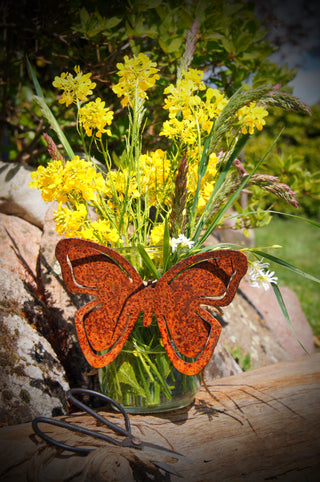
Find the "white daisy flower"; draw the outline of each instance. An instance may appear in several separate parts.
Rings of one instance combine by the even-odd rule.
[[[252,287],[263,287],[267,291],[270,287],[271,283],[277,284],[279,278],[276,276],[274,271],[270,271],[266,268],[269,268],[269,263],[263,263],[263,258],[259,261],[254,262],[250,269],[248,273],[249,280]]]
[[[173,253],[174,252],[177,250],[178,245],[180,245],[182,247],[188,247],[190,250],[194,243],[194,241],[192,241],[188,238],[182,234],[181,234],[177,237],[179,238],[171,238],[169,242],[170,245]]]

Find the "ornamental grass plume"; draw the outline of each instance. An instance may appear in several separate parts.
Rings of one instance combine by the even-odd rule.
[[[174,193],[172,199],[172,207],[170,215],[170,224],[172,236],[178,236],[179,231],[183,233],[185,231],[186,223],[186,204],[188,191],[187,189],[188,181],[187,183],[188,166],[187,157],[185,153],[182,158],[180,163],[175,181],[175,188]]]
[[[43,136],[47,144],[48,151],[51,158],[51,159],[60,161],[65,162],[64,159],[55,143],[51,137],[46,133],[44,133]]]
[[[278,177],[265,174],[255,174],[250,177],[249,185],[253,186],[257,186],[263,190],[267,191],[271,193],[280,199],[282,199],[289,204],[296,208],[300,207],[299,206],[296,198],[296,194],[287,184],[281,183]],[[240,183],[242,178],[249,175],[248,173],[239,159],[234,160],[234,165],[240,175],[238,184]]]

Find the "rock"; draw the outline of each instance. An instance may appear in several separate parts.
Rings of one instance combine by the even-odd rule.
[[[19,278],[17,274],[10,272],[6,269],[0,266],[0,276],[1,280],[0,289],[0,298],[1,302],[0,309],[10,309],[23,310],[25,306],[29,303],[33,302],[31,295],[27,292],[23,283]]]
[[[7,269],[12,272],[18,274],[18,276],[28,284],[35,287],[37,282],[38,258],[42,233],[40,229],[24,220],[12,215],[8,215],[0,213],[0,266]]]
[[[30,188],[29,184],[32,180],[30,174],[34,169],[21,163],[8,163],[0,161],[0,185],[1,189],[0,202],[0,212],[13,215],[20,217],[33,224],[39,227],[43,226],[45,214],[48,208],[48,204],[42,199],[40,190]]]
[[[287,353],[279,342],[275,334],[266,323],[261,315],[250,302],[239,293],[237,293],[232,303],[228,306],[223,308],[223,315],[221,320],[223,327],[220,337],[219,344],[228,348],[231,353],[238,352],[237,356],[241,366],[241,361],[246,355],[250,355],[249,368],[258,368],[278,362],[287,360],[289,357]],[[242,280],[240,287],[244,284]]]
[[[1,361],[0,376],[0,423],[9,425],[27,422],[40,415],[49,416],[59,415],[66,412],[64,392],[69,389],[64,370],[51,346],[45,338],[38,333],[34,327],[30,325],[24,312],[26,305],[34,303],[32,297],[24,288],[22,281],[14,274],[1,268],[0,275],[3,282],[0,289],[1,302],[0,311],[1,324],[0,329],[0,357]]]
[[[209,383],[214,379],[222,378],[238,374],[242,372],[241,368],[224,345],[218,342],[213,354],[209,362],[205,368],[205,381]]]
[[[284,300],[286,307],[296,335],[295,336],[282,312],[272,288],[266,291],[262,288],[254,288],[250,286],[248,280],[244,280],[241,285],[241,289],[249,301],[259,310],[266,324],[274,333],[278,341],[288,353],[290,360],[305,355],[305,352],[299,342],[300,341],[309,353],[314,353],[315,349],[312,331],[307,319],[303,312],[299,301],[295,293],[287,287],[280,287],[280,291]]]

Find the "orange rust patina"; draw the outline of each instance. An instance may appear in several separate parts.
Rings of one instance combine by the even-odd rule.
[[[139,316],[143,311],[143,325],[149,326],[155,314],[166,352],[174,366],[181,372],[187,375],[193,375],[199,373],[209,361],[218,340],[221,330],[221,326],[211,313],[205,307],[219,307],[228,305],[233,299],[241,279],[246,273],[248,264],[246,256],[241,252],[233,250],[219,250],[196,254],[182,260],[170,269],[155,283],[145,285],[135,268],[115,250],[88,240],[70,238],[59,241],[56,247],[56,256],[61,266],[63,278],[67,289],[74,293],[93,295],[94,299],[79,310],[74,317],[80,346],[89,364],[97,368],[105,366],[116,358],[127,340]],[[98,353],[108,350],[104,355]],[[189,362],[181,358],[190,358]]]

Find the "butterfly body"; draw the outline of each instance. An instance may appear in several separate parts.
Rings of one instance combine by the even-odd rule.
[[[220,250],[197,254],[184,259],[171,268],[156,282],[145,285],[135,268],[122,256],[116,251],[91,241],[73,238],[60,240],[56,248],[56,256],[61,265],[63,277],[67,288],[74,293],[92,294],[95,298],[79,310],[75,316],[75,321],[79,342],[83,352],[89,363],[95,367],[102,367],[114,360],[122,349],[139,317],[143,316],[143,326],[148,328],[156,317],[164,347],[173,365],[184,374],[193,375],[199,372],[209,360],[217,343],[222,327],[206,307],[214,307],[225,306],[231,302],[241,279],[247,270],[247,258],[242,252],[230,250]]]

